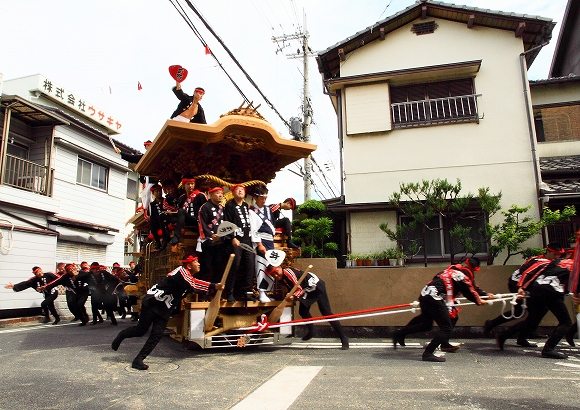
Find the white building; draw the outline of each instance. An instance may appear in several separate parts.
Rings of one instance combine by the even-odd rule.
[[[127,177],[131,171],[113,148],[110,136],[122,131],[121,121],[41,74],[3,81],[0,117],[2,130],[0,182],[0,227],[2,248],[0,254],[0,284],[19,282],[30,278],[32,266],[38,265],[45,271],[54,271],[56,262],[97,261],[109,267],[115,262],[124,262],[125,222],[128,218],[127,201],[134,212],[138,186],[136,176]],[[1,286],[0,317],[20,316],[32,313],[38,308],[42,295],[32,291],[14,292]]]
[[[476,193],[480,187],[489,187],[492,193],[503,192],[502,207],[507,210],[513,203],[521,206],[534,205],[531,214],[539,216],[539,186],[541,182],[527,72],[543,43],[549,41],[555,23],[546,18],[476,8],[427,0],[420,0],[411,6],[359,32],[319,53],[318,64],[324,83],[337,113],[340,145],[342,150],[344,183],[342,203],[331,205],[328,209],[345,215],[343,250],[355,253],[381,251],[392,244],[378,227],[382,221],[393,226],[400,223],[402,216],[388,202],[391,195],[399,190],[399,184],[444,179],[452,183],[460,179],[463,193]],[[444,263],[450,259],[444,229],[431,236],[427,244],[429,261]],[[542,246],[539,238],[526,246]],[[488,251],[482,248],[479,256],[485,257]]]

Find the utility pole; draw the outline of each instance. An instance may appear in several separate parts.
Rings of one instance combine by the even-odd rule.
[[[301,140],[306,143],[310,143],[310,126],[312,119],[312,111],[308,80],[308,57],[316,55],[310,49],[308,45],[308,39],[309,35],[306,26],[306,16],[304,13],[304,31],[299,27],[297,33],[275,37],[271,39],[279,45],[277,52],[281,51],[285,48],[290,46],[288,40],[300,40],[302,47],[302,52],[299,48],[295,54],[287,54],[287,57],[292,59],[303,58],[303,95],[302,114],[303,118],[302,127],[302,135]],[[304,173],[303,177],[304,183],[304,201],[311,200],[312,176],[312,166],[310,154],[304,161]]]

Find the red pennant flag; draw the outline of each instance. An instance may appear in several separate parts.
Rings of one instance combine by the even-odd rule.
[[[211,53],[210,49],[208,45],[206,45],[205,48],[205,53],[206,55],[210,55]]]
[[[138,90],[142,90],[142,87],[139,81],[138,82]]]

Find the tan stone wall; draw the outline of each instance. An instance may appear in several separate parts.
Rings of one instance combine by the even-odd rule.
[[[312,272],[325,281],[333,313],[341,313],[406,303],[418,300],[420,291],[433,276],[443,269],[439,267],[404,267],[400,268],[378,267],[337,269],[335,259],[318,259],[298,258],[294,266],[304,270],[309,264],[313,265]],[[495,293],[508,293],[507,279],[518,266],[514,265],[503,266],[482,266],[480,271],[476,273],[476,281],[478,286],[488,292]],[[462,308],[457,326],[482,326],[486,319],[490,319],[501,313],[501,303],[490,306],[479,306],[469,305]],[[344,326],[403,326],[415,315],[421,311],[417,308],[417,313],[401,313],[349,320],[342,322]],[[549,312],[540,326],[552,326],[558,323]],[[316,306],[311,311],[314,316],[320,315]],[[567,301],[571,310],[571,301]]]

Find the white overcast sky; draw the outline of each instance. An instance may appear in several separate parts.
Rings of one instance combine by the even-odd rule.
[[[124,132],[114,138],[142,151],[142,141],[153,139],[178,102],[171,91],[174,82],[168,73],[169,65],[180,64],[190,71],[183,87],[189,93],[197,86],[205,87],[206,93],[202,103],[209,124],[216,121],[220,115],[240,105],[243,99],[211,56],[205,55],[203,46],[169,1],[151,0],[101,0],[97,1],[59,0],[0,0],[0,36],[2,43],[0,70],[6,80],[37,74],[41,74],[121,120]],[[306,16],[310,48],[314,51],[323,50],[389,16],[413,4],[412,0],[191,0],[271,102],[286,119],[300,115],[302,100],[302,60],[288,58],[286,54],[295,53],[300,44],[295,40],[278,55],[272,37],[293,34],[303,23],[303,12]],[[319,146],[313,157],[327,175],[335,194],[340,194],[336,116],[328,98],[324,95],[315,59],[310,58],[310,90],[314,112],[311,141]],[[529,79],[547,78],[567,0],[458,0],[457,4],[551,18],[556,24],[551,43],[542,50],[529,71]],[[254,105],[262,104],[258,111],[286,137],[290,137],[282,122],[245,78],[214,38],[187,7],[194,24],[217,57]],[[293,196],[301,203],[303,196],[303,183],[300,177],[284,169],[270,185],[270,202]],[[313,198],[329,198],[335,196],[315,177],[315,183],[322,196],[313,190]],[[298,167],[291,164],[290,169],[299,172]],[[144,88],[138,92],[137,81]]]

